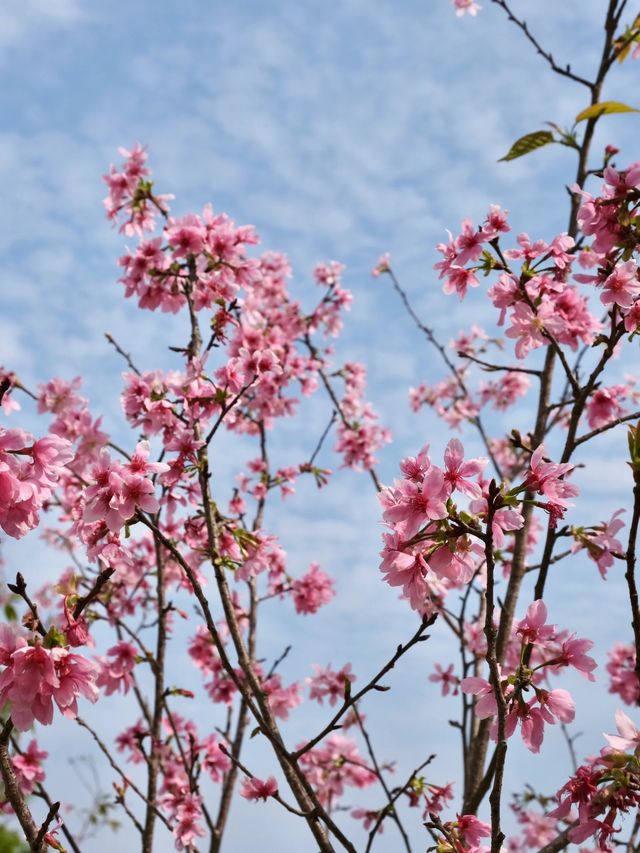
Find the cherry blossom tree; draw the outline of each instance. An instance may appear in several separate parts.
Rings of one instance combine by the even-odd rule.
[[[381,482],[375,457],[392,436],[367,400],[365,365],[337,360],[334,345],[351,302],[338,261],[317,264],[308,306],[291,296],[286,256],[257,250],[258,235],[207,204],[201,212],[173,215],[173,194],[156,191],[145,146],[135,143],[106,174],[106,216],[132,245],[119,259],[124,296],[143,323],[148,310],[175,314],[182,323],[182,339],[170,341],[173,369],[145,369],[129,355],[127,342],[108,339],[125,364],[121,400],[132,438],[124,448],[110,436],[82,393],[82,380],[44,377],[38,388],[28,388],[7,364],[0,375],[0,529],[14,540],[40,535],[64,556],[69,567],[49,586],[8,566],[0,640],[0,764],[4,803],[31,851],[88,849],[82,828],[62,819],[63,794],[38,742],[39,727],[66,723],[89,737],[112,773],[113,791],[94,803],[91,820],[108,822],[116,811],[132,828],[144,853],[154,850],[160,832],[171,833],[177,850],[222,850],[234,795],[249,801],[259,821],[262,801],[273,801],[308,827],[310,850],[411,849],[417,825],[424,847],[441,853],[538,851],[639,849],[640,723],[632,717],[640,701],[640,609],[635,572],[640,503],[640,393],[632,377],[621,382],[612,360],[632,352],[640,326],[640,163],[617,163],[617,149],[593,150],[596,125],[633,108],[604,94],[607,75],[615,63],[640,55],[640,16],[629,17],[626,0],[608,0],[600,64],[589,79],[558,63],[505,0],[492,0],[551,70],[585,90],[588,102],[567,129],[558,124],[521,136],[502,159],[509,161],[556,143],[575,151],[566,231],[547,239],[512,234],[508,212],[493,204],[479,225],[468,219],[436,249],[433,277],[442,280],[443,299],[488,299],[508,343],[474,325],[447,348],[417,314],[385,253],[373,269],[374,278],[388,282],[445,371],[442,381],[409,390],[412,409],[431,407],[449,430],[476,434],[484,455],[472,457],[456,435],[439,455],[424,435],[391,484]],[[355,672],[338,648],[311,670],[305,684],[285,680],[281,667],[290,647],[270,663],[262,653],[257,629],[266,608],[291,608],[304,622],[333,601],[337,582],[317,561],[294,575],[267,515],[274,497],[288,498],[302,477],[330,490],[332,472],[319,463],[328,443],[380,501],[381,564],[370,576],[388,596],[401,594],[410,628],[371,673]],[[365,712],[400,659],[459,703],[460,766],[454,780],[431,775],[439,737],[432,724],[407,769],[383,760]],[[596,564],[598,583],[617,565],[624,567],[630,614],[603,674],[596,672],[592,638],[578,636],[570,623],[558,626],[544,599],[556,567],[570,563],[580,551]],[[631,513],[605,506],[604,518],[572,520],[582,505],[573,472],[589,461],[584,448],[615,428],[628,457]],[[578,712],[566,680],[570,671],[604,683],[630,710],[618,712],[600,754],[578,761],[568,728]],[[505,770],[517,739],[544,762],[547,726],[562,727],[575,762],[572,774],[556,792],[506,791]],[[273,434],[314,393],[326,400],[326,419],[314,428],[309,455],[278,468],[269,459]],[[136,710],[112,744],[85,717],[89,705],[129,696]],[[214,460],[225,440],[251,448],[233,486],[217,481]],[[412,653],[437,630],[449,637],[452,658],[426,674]],[[324,708],[327,723],[292,743],[282,723],[304,712],[303,698]],[[183,686],[184,672],[172,665],[184,623],[189,629],[187,656],[202,678],[198,696]],[[273,770],[262,779],[246,746],[255,737],[268,748]],[[527,430],[503,429],[527,395],[535,415]],[[43,419],[38,436],[20,428],[20,405],[34,406]],[[457,16],[491,13],[472,0],[452,0]],[[379,806],[350,802],[364,788],[378,791]],[[506,808],[511,807],[517,831],[507,833]],[[431,719],[444,728],[449,719],[435,708]],[[208,713],[188,715],[190,701]]]

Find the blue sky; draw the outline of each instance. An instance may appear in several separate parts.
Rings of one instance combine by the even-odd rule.
[[[209,202],[259,231],[264,249],[284,250],[294,265],[296,296],[312,301],[311,270],[318,260],[338,259],[347,265],[344,282],[356,298],[337,356],[369,363],[372,400],[397,441],[381,454],[381,478],[389,483],[401,458],[430,440],[437,456],[449,437],[429,413],[410,414],[407,387],[442,376],[439,363],[412,328],[384,280],[373,281],[368,273],[382,251],[391,251],[394,267],[419,311],[446,341],[471,322],[490,322],[491,312],[478,293],[463,304],[444,297],[432,269],[436,244],[466,216],[479,221],[491,202],[511,210],[514,230],[548,238],[567,227],[566,184],[574,180],[573,152],[555,146],[510,164],[497,162],[515,139],[550,119],[566,125],[587,104],[586,92],[552,74],[489,0],[478,19],[457,19],[447,0],[345,0],[332,4],[310,0],[237,0],[233,3],[59,0],[15,0],[0,7],[0,181],[4,192],[0,215],[0,361],[32,386],[54,375],[85,374],[92,408],[125,441],[118,403],[122,365],[102,336],[111,331],[145,369],[171,364],[165,345],[180,328],[175,318],[139,312],[122,298],[116,261],[126,241],[103,219],[101,177],[121,144],[146,143],[159,192],[174,192],[177,215]],[[313,662],[352,663],[363,679],[401,638],[411,634],[412,615],[378,579],[379,514],[375,498],[352,472],[340,472],[332,489],[318,495],[308,486],[272,514],[268,523],[281,535],[295,571],[302,571],[315,556],[336,577],[341,596],[316,619],[268,617],[262,639],[266,653],[277,653],[295,631],[295,649],[284,670],[288,678],[304,678]],[[457,746],[445,723],[457,710],[438,701],[426,682],[433,660],[455,660],[442,630],[394,678],[395,690],[364,709],[387,736],[380,753],[399,758],[399,779],[438,741],[440,756],[433,781],[451,781]],[[556,57],[588,76],[598,60],[604,0],[514,0],[513,4]],[[602,585],[594,567],[577,558],[552,584],[552,619],[582,635],[592,633],[594,594],[608,607],[599,659],[629,621],[618,576]],[[622,433],[606,436],[591,452],[584,483],[591,520],[607,518],[625,499]],[[586,750],[597,750],[616,706],[602,686],[575,685],[586,704],[576,727],[592,733],[580,740]],[[275,450],[286,460],[285,448],[304,458],[324,425],[326,408],[319,399],[306,407],[298,424],[284,425]],[[561,740],[550,738],[557,762],[516,751],[511,778],[560,781],[568,769]],[[63,726],[44,736],[59,767],[50,784],[75,785],[64,756],[89,750],[74,728]],[[637,160],[638,117],[611,117],[595,148],[611,142],[621,147],[620,163]],[[242,803],[233,811],[229,849],[247,850],[266,835],[253,811]],[[285,839],[311,851],[303,828],[264,805],[269,816],[266,852],[279,850]],[[34,578],[46,575],[49,556],[32,541],[6,549],[7,562]],[[629,63],[613,73],[606,97],[635,103],[638,67]],[[246,451],[228,453],[219,463],[220,477],[232,478]],[[308,731],[301,720],[325,716],[309,706],[290,727],[292,741]],[[86,715],[117,729],[113,711],[96,709]],[[157,851],[172,850],[172,841],[159,835]],[[526,428],[529,402],[514,417]],[[109,787],[109,772],[97,762],[101,781]],[[112,849],[105,835],[91,849]],[[256,754],[258,766],[269,767],[266,757]]]

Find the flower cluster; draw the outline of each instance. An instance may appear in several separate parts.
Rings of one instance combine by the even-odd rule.
[[[404,477],[382,491],[380,499],[383,509],[383,519],[392,532],[384,534],[381,569],[385,581],[392,586],[399,586],[413,609],[423,613],[429,612],[449,588],[468,583],[478,569],[484,551],[469,535],[470,525],[462,521],[452,500],[455,491],[480,502],[478,511],[482,512],[482,473],[488,460],[479,458],[464,461],[463,446],[456,438],[447,445],[443,469],[431,463],[428,447],[424,447],[416,457],[403,460],[400,466]],[[494,518],[494,524],[505,529],[516,529],[523,520],[517,511],[504,508]]]
[[[112,459],[107,451],[102,451],[98,462],[91,472],[91,484],[84,492],[85,507],[83,517],[83,522],[100,524],[104,533],[119,531],[125,523],[133,518],[138,509],[148,513],[156,513],[160,507],[150,475],[169,470],[168,464],[149,461],[150,449],[147,441],[138,442],[133,457],[124,464]]]
[[[311,566],[309,572],[300,578],[293,581],[292,588],[293,601],[296,612],[304,615],[316,613],[321,607],[329,602],[335,596],[334,582],[326,573],[321,570],[318,564],[314,562]]]
[[[358,750],[355,741],[342,735],[331,735],[321,744],[303,753],[300,758],[300,762],[310,783],[314,788],[321,803],[331,805],[344,793],[345,786],[363,788],[375,783],[377,779],[374,769],[370,769]],[[297,748],[303,748],[304,743]]]
[[[344,699],[352,683],[357,679],[351,670],[351,664],[347,663],[338,671],[333,671],[329,665],[323,668],[319,665],[314,665],[315,675],[306,679],[309,686],[309,698],[323,704],[325,698],[328,698],[329,703],[332,707],[339,701]]]
[[[485,245],[496,239],[500,234],[510,231],[505,212],[498,207],[492,205],[482,226],[476,229],[469,219],[463,221],[461,234],[456,238],[449,232],[449,243],[438,244],[436,248],[443,256],[443,260],[434,265],[439,272],[439,277],[445,279],[443,290],[448,294],[455,292],[463,299],[469,287],[477,287],[479,283],[476,272],[479,267],[466,267],[469,262],[476,262],[482,257]],[[470,11],[475,4],[467,2],[464,8]]]
[[[606,736],[610,746],[604,748],[599,755],[580,767],[556,795],[559,806],[548,814],[555,819],[569,820],[574,824],[569,831],[569,838],[576,845],[594,836],[601,851],[614,851],[614,836],[618,830],[615,825],[618,817],[638,808],[640,804],[639,784],[640,778],[637,755],[640,742],[640,732],[626,714],[619,710],[616,714],[618,734]]]
[[[636,670],[636,651],[633,645],[620,643],[616,643],[608,654],[606,669],[610,677],[609,692],[617,695],[628,705],[637,706],[640,699],[640,687]]]
[[[99,688],[103,688],[106,696],[121,691],[126,694],[134,682],[132,672],[138,659],[138,650],[130,643],[121,641],[107,651],[108,658],[104,657],[98,658],[99,672],[96,683]]]
[[[442,838],[437,847],[438,853],[486,853],[490,849],[481,843],[481,839],[491,835],[491,826],[472,815],[458,815],[457,819],[437,826],[438,832],[442,834]]]
[[[572,667],[589,680],[593,680],[592,672],[597,663],[587,654],[593,644],[590,640],[580,639],[558,631],[555,625],[547,624],[547,608],[541,600],[530,605],[524,618],[516,624],[514,640],[507,660],[508,668],[501,671],[499,688],[506,703],[505,735],[510,738],[519,724],[523,741],[531,752],[538,753],[543,740],[545,724],[568,723],[574,719],[575,705],[569,693],[561,688],[549,690],[542,686],[543,679],[549,671],[555,673],[566,667]],[[492,735],[497,738],[497,723],[498,707],[495,685],[477,676],[468,676],[461,681],[462,692],[476,696],[475,712],[479,719],[493,718]],[[534,695],[527,699],[528,692]]]
[[[39,524],[39,511],[51,497],[54,489],[66,465],[72,460],[74,455],[69,441],[56,435],[51,435],[35,440],[27,433],[19,429],[6,430],[0,427],[0,527],[11,537],[20,538]]]
[[[77,697],[82,696],[92,702],[97,702],[99,693],[96,683],[96,666],[87,659],[60,646],[46,647],[37,635],[30,635],[6,623],[0,626],[0,664],[4,667],[0,675],[0,705],[8,705],[13,723],[18,730],[26,731],[37,721],[46,726],[53,722],[54,701],[63,715],[74,719],[77,715]]]
[[[363,402],[366,374],[364,366],[358,363],[346,363],[341,372],[344,378],[344,393],[340,407],[344,419],[338,428],[338,441],[335,450],[344,456],[344,466],[360,470],[371,470],[376,464],[375,452],[391,440],[391,434],[388,429],[380,427],[370,404]]]

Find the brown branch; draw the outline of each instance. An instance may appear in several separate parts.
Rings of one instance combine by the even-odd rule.
[[[489,799],[491,808],[491,853],[500,853],[505,836],[501,828],[501,807],[502,787],[507,747],[505,728],[507,711],[506,702],[502,689],[497,653],[497,631],[494,625],[494,615],[495,603],[494,580],[495,566],[493,550],[493,534],[492,527],[494,515],[499,505],[500,492],[494,480],[489,486],[486,526],[485,557],[487,570],[486,597],[486,610],[484,631],[487,642],[486,658],[490,671],[490,680],[492,684],[498,711],[497,744],[495,752],[495,769],[493,785]]]
[[[33,618],[34,629],[43,637],[47,635],[47,630],[40,619],[37,606],[30,598],[27,592],[27,584],[21,572],[17,572],[15,584],[7,584],[8,589],[13,593],[21,597],[28,606]]]
[[[314,450],[309,459],[308,464],[311,468],[321,449],[326,438],[335,422],[337,415],[337,411],[334,410],[329,421],[322,434]]]
[[[51,804],[47,815],[38,832],[38,834],[35,840],[35,849],[38,849],[44,843],[45,837],[51,824],[58,814],[61,804],[59,801]]]
[[[206,445],[198,451],[199,477],[209,548],[209,555],[230,636],[246,681],[242,693],[253,698],[259,709],[257,719],[261,721],[261,729],[271,742],[280,765],[302,812],[311,814],[306,820],[309,828],[321,850],[330,853],[334,850],[324,827],[330,831],[346,850],[355,853],[355,849],[328,812],[320,803],[316,793],[303,770],[297,764],[297,757],[286,750],[280,731],[241,633],[227,580],[219,556],[220,552],[209,484],[209,470],[207,449]],[[197,436],[199,431],[197,425],[195,431]]]
[[[228,818],[237,777],[238,766],[232,761],[232,766],[224,777],[215,826],[212,835],[209,853],[219,853],[222,843],[222,839]],[[238,710],[235,733],[231,745],[231,756],[239,760],[249,720],[249,706],[244,696],[242,696]],[[257,608],[258,604],[254,578],[248,584],[250,598],[248,640],[248,650],[252,660],[255,654]],[[278,662],[275,662],[267,678],[273,673]],[[290,647],[287,647],[281,659],[285,657]],[[230,731],[231,715],[229,719],[228,731]],[[266,447],[263,455],[266,460]]]
[[[4,724],[0,737],[0,771],[4,785],[6,799],[10,804],[16,817],[19,822],[32,853],[45,853],[42,839],[38,840],[40,828],[35,822],[19,784],[16,775],[9,753],[9,741],[13,727],[13,722],[9,718]]]
[[[634,498],[633,513],[629,533],[628,545],[625,558],[627,566],[625,577],[627,583],[632,616],[632,624],[634,636],[635,652],[635,675],[640,684],[640,609],[637,586],[635,577],[636,555],[636,545],[640,515],[640,471],[634,469],[634,487],[633,492]],[[640,697],[637,703],[640,704]]]
[[[77,620],[87,606],[97,599],[105,585],[113,574],[115,570],[107,567],[101,571],[95,581],[93,586],[89,592],[78,600],[73,612],[73,618]]]
[[[164,556],[157,538],[154,537],[156,568],[156,598],[158,613],[156,647],[153,670],[154,680],[154,697],[153,712],[150,729],[150,740],[147,785],[147,805],[142,843],[142,853],[152,853],[155,822],[157,811],[156,807],[157,787],[161,763],[161,754],[159,750],[163,710],[165,702],[165,662],[167,639],[165,588]]]
[[[497,365],[493,364],[463,351],[459,351],[457,356],[464,358],[485,368],[486,372],[507,372],[529,374],[541,378],[542,374],[541,370],[513,366]]]
[[[584,435],[574,440],[574,448],[590,440],[596,436],[630,420],[636,420],[640,418],[640,410],[633,413],[616,419],[607,424]]]

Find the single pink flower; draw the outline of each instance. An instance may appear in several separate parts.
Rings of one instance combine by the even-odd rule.
[[[636,751],[640,746],[640,731],[626,714],[622,710],[618,710],[615,715],[616,724],[619,735],[605,735],[611,747],[617,751],[626,751],[630,749]]]
[[[458,694],[458,686],[460,682],[459,678],[454,674],[454,665],[450,664],[445,671],[438,662],[435,665],[435,672],[429,676],[429,681],[437,683],[441,683],[442,696],[447,696],[451,690],[454,696]]]
[[[536,600],[528,608],[525,618],[518,622],[516,628],[516,633],[521,637],[523,644],[545,644],[555,635],[556,631],[555,625],[546,625],[547,613],[547,609],[542,600]]]
[[[245,777],[242,781],[240,795],[246,799],[254,801],[261,799],[264,801],[278,792],[278,786],[274,776],[269,776],[265,782],[256,777],[249,778]]]
[[[458,490],[472,498],[481,498],[482,490],[477,482],[473,482],[468,478],[481,476],[487,463],[487,459],[479,458],[464,461],[464,449],[462,443],[457,439],[451,439],[446,447],[444,456],[445,466],[444,479],[451,492]]]

